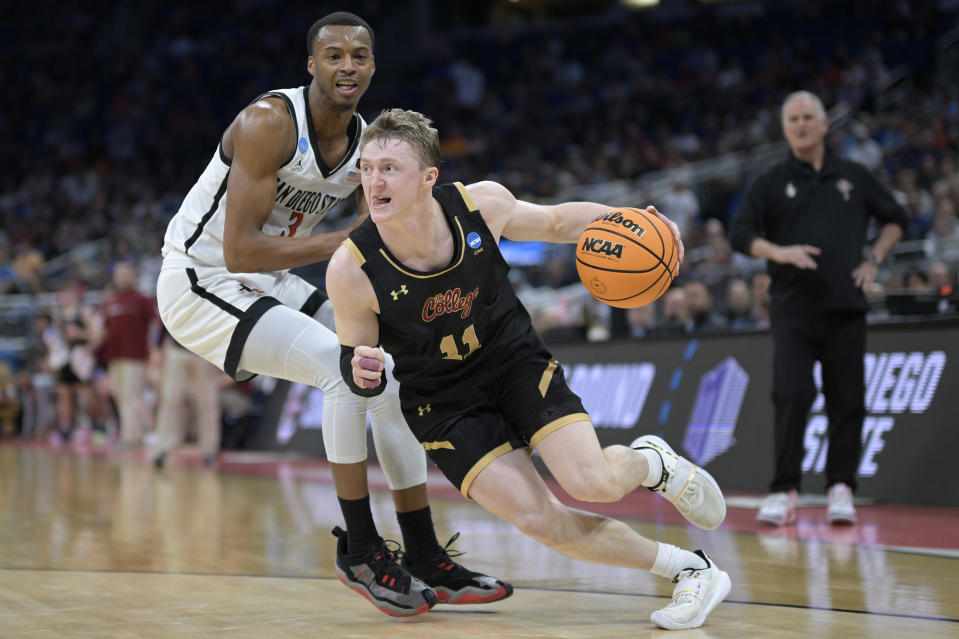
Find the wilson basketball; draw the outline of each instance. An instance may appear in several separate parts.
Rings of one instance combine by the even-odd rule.
[[[668,289],[676,272],[679,254],[677,245],[667,225],[655,215],[642,209],[630,208],[613,209],[589,223],[579,238],[576,254],[576,266],[581,281],[595,298],[611,306],[622,308],[640,307],[657,299]]]

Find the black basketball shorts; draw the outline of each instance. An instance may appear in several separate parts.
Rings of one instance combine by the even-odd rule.
[[[590,419],[580,399],[568,386],[562,369],[556,360],[537,354],[503,369],[488,372],[480,379],[474,378],[450,388],[426,394],[414,392],[401,385],[400,396],[403,413],[411,429],[430,457],[443,473],[467,498],[470,485],[477,475],[496,458],[517,448],[534,447],[548,435],[569,424]]]

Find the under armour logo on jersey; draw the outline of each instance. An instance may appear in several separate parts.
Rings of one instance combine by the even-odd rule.
[[[843,200],[847,202],[850,200],[850,194],[854,187],[852,183],[844,178],[843,178],[836,182],[837,189],[841,192],[843,196]]]
[[[427,413],[431,412],[431,406],[432,405],[428,404],[425,407],[421,406],[417,407],[418,414],[422,417],[425,414],[423,413]]]
[[[797,193],[796,187],[790,182],[785,186],[785,193],[786,197],[791,199],[795,197]]]
[[[397,301],[400,293],[401,294],[405,295],[409,292],[403,283],[399,291],[393,290],[391,294],[394,301]]]

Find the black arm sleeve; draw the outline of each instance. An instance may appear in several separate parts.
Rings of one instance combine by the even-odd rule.
[[[354,347],[350,346],[341,345],[340,364],[340,368],[341,374],[345,382],[352,392],[357,395],[368,398],[378,396],[384,391],[387,383],[387,376],[384,370],[381,376],[381,382],[378,386],[370,388],[364,388],[359,386],[354,382],[352,372],[352,360],[354,353]]]

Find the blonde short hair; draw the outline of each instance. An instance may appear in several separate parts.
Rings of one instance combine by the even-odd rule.
[[[361,138],[361,150],[371,141],[388,140],[393,139],[408,143],[412,148],[420,163],[420,168],[437,167],[440,161],[439,140],[438,132],[432,125],[432,121],[421,113],[414,111],[395,108],[382,111],[379,116],[368,125]]]

